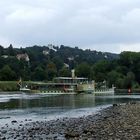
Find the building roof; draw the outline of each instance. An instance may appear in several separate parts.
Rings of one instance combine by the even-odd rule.
[[[57,77],[53,79],[62,80],[88,80],[88,78],[78,77],[73,78],[71,77]]]

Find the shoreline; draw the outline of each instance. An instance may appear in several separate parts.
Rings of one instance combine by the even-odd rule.
[[[22,124],[23,125],[29,122],[32,123],[30,122],[43,121],[55,121],[59,119],[68,118],[79,118],[84,116],[88,116],[92,114],[97,114],[102,110],[112,105],[101,105],[101,106],[85,108],[76,108],[71,110],[71,109],[64,112],[61,109],[60,111],[61,113],[58,112],[59,108],[57,111],[56,109],[56,114],[51,114],[39,115],[39,113],[35,115],[29,113],[29,114],[27,113],[26,115],[26,111],[23,113],[19,115],[12,115],[12,112],[15,113],[15,110],[13,110],[7,115],[6,116],[7,112],[6,110],[6,112],[2,111],[0,117],[0,130],[2,126],[3,128],[7,123],[8,127],[16,128],[14,123],[14,125],[13,126],[12,121],[15,120],[17,121],[16,126],[18,126],[18,124]],[[20,109],[19,111],[21,111]]]
[[[66,118],[49,121],[42,121],[28,122],[24,125],[20,124],[19,125],[15,119],[12,123],[18,126],[17,129],[6,126],[0,129],[0,138],[3,139],[10,139],[8,140],[17,139],[37,139],[41,138],[44,139],[69,140],[75,139],[76,140],[83,139],[100,140],[117,139],[117,140],[121,139],[125,140],[132,139],[140,139],[140,102],[131,102],[133,103],[128,103],[119,105],[115,104],[110,107],[106,108],[102,110],[97,114],[90,115],[77,118]]]

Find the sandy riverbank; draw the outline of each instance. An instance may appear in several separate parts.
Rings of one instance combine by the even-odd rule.
[[[60,140],[70,139],[81,140],[88,140],[86,139],[93,140],[129,140],[133,139],[135,140],[139,140],[140,138],[140,104],[139,102],[137,103],[131,103],[120,105],[115,105],[102,110],[99,114],[86,116],[86,117],[75,118],[67,119],[69,118],[59,119],[55,121],[43,121],[29,122],[24,125],[19,123],[16,120],[12,121],[13,125],[17,125],[17,129],[15,128],[11,128],[10,126],[6,125],[0,129],[0,139],[8,139],[10,140],[15,139],[19,140],[23,139],[34,140],[42,139],[53,140],[53,139]]]

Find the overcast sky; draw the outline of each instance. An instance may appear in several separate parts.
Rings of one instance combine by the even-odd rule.
[[[0,0],[0,44],[7,47],[11,42],[14,47],[23,47],[35,45],[46,45],[48,44],[61,45],[61,44],[74,47],[77,46],[80,48],[87,49],[105,51],[114,52],[118,53],[125,50],[140,51],[140,0]]]

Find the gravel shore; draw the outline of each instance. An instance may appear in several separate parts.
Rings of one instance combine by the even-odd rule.
[[[66,118],[60,119],[53,121],[39,121],[27,123],[23,125],[15,120],[11,122],[13,125],[17,125],[17,128],[13,128],[7,125],[7,124],[3,127],[1,128],[0,133],[0,139],[4,140],[10,140],[14,139],[19,140],[140,140],[140,104],[139,102],[135,103],[130,103],[118,105],[119,104],[115,104],[110,107],[104,109],[97,114],[95,115],[90,115],[85,117],[75,118]]]

